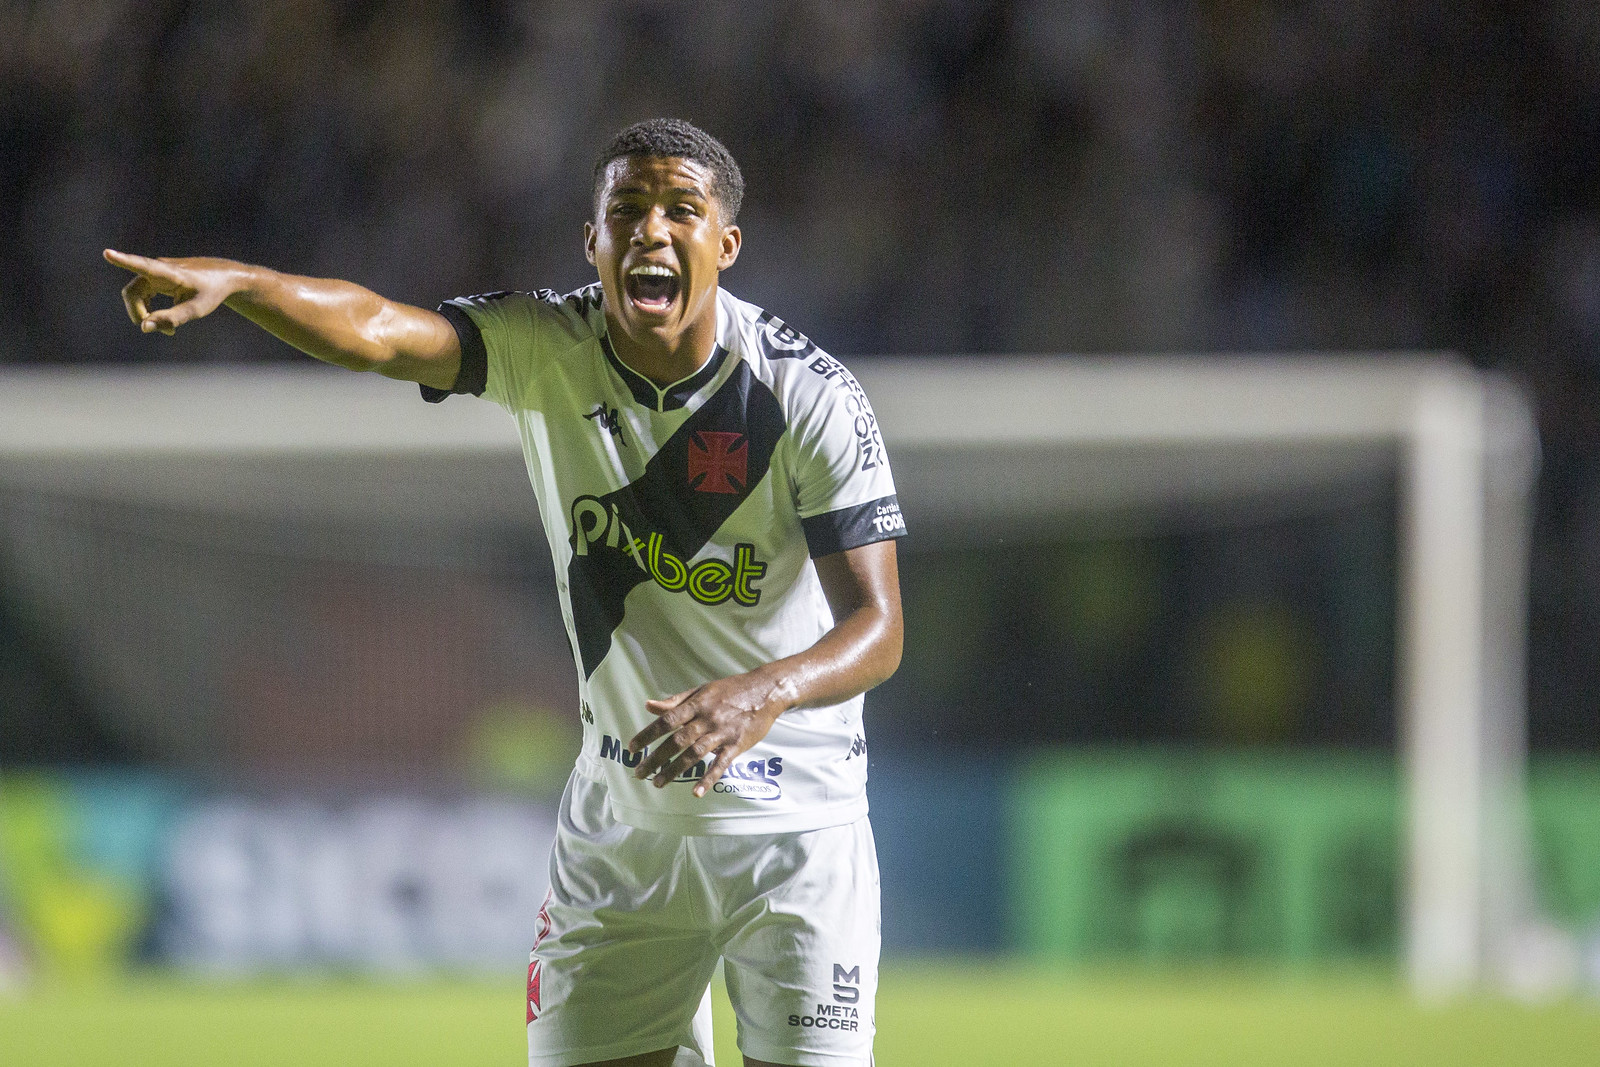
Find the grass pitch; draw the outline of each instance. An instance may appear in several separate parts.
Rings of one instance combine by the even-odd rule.
[[[1427,1009],[1411,1003],[1391,979],[1366,975],[1279,976],[1209,972],[1175,974],[1074,972],[985,963],[944,962],[885,966],[879,997],[877,1060],[884,1067],[968,1064],[1195,1067],[1397,1065],[1592,1067],[1600,1062],[1600,1000],[1566,1000],[1537,1007],[1484,999]],[[217,985],[141,976],[93,986],[46,983],[21,997],[0,1001],[0,1064],[19,1067],[269,1067],[378,1067],[484,1067],[526,1063],[520,983],[514,975],[499,983],[258,982]],[[726,1067],[738,1067],[731,1008],[717,997],[718,1061]]]

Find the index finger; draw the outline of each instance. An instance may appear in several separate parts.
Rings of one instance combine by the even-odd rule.
[[[693,689],[659,700],[647,700],[645,708],[657,717],[629,741],[627,746],[630,752],[641,751],[659,738],[671,733],[689,719],[685,718],[675,721],[676,717],[672,715],[685,701],[700,690]]]
[[[109,263],[134,273],[166,276],[171,272],[160,261],[107,248],[103,250],[103,256]]]
[[[732,763],[737,754],[735,746],[729,744],[717,752],[712,760],[707,763],[705,773],[692,790],[694,796],[703,797],[717,782]]]

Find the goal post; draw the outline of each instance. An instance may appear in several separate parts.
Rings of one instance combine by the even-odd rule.
[[[875,406],[908,515],[919,527],[968,538],[1030,535],[1081,515],[1213,506],[1398,474],[1401,504],[1397,703],[1407,790],[1405,946],[1409,979],[1420,995],[1444,995],[1494,981],[1535,917],[1522,796],[1525,755],[1525,610],[1531,498],[1538,445],[1528,398],[1511,383],[1442,355],[1380,354],[1354,356],[964,357],[856,359],[851,364]],[[413,386],[311,365],[279,368],[7,369],[0,373],[0,507],[6,493],[149,506],[224,517],[240,526],[285,515],[312,522],[380,522],[426,530],[440,544],[483,526],[538,527],[513,424],[489,403],[420,404]]]
[[[1526,718],[1525,663],[1528,542],[1538,446],[1531,406],[1514,384],[1442,355],[1393,355],[887,361],[866,365],[861,375],[885,428],[913,515],[921,501],[968,500],[990,516],[1238,499],[1338,483],[1391,463],[1398,467],[1402,526],[1397,695],[1408,814],[1404,925],[1408,978],[1420,996],[1440,996],[1507,977],[1535,915],[1524,798]]]

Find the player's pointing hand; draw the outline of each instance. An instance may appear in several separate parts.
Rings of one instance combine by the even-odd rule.
[[[122,298],[131,320],[145,333],[158,331],[169,336],[180,326],[211,313],[239,288],[239,265],[227,260],[204,258],[149,258],[106,249],[103,254],[108,262],[134,273],[135,277],[122,289]],[[149,301],[158,295],[172,299],[171,306],[151,311]]]

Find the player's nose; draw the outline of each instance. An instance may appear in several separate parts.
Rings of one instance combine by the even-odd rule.
[[[669,242],[669,234],[665,212],[662,208],[653,208],[643,213],[635,226],[631,241],[634,246],[648,248],[661,247]]]

